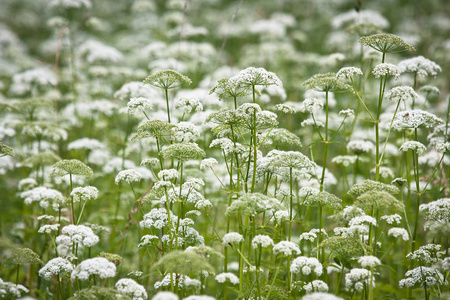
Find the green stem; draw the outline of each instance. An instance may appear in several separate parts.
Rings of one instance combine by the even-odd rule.
[[[164,89],[165,91],[166,107],[167,111],[168,123],[171,123],[170,114],[169,102],[168,95],[168,89],[166,88]]]

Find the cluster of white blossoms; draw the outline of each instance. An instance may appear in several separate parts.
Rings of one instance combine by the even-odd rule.
[[[179,172],[175,169],[162,169],[158,174],[158,178],[162,179],[166,181],[170,181],[178,178],[179,174]]]
[[[350,151],[356,154],[369,153],[374,149],[374,145],[371,141],[357,140],[352,140],[348,142],[346,147],[348,151]]]
[[[322,101],[320,99],[314,98],[308,98],[304,100],[301,107],[301,111],[304,112],[308,112],[312,114],[316,113],[322,110],[324,105]]]
[[[143,97],[132,97],[134,98],[130,98],[129,102],[127,104],[128,113],[131,115],[135,115],[136,113],[145,111],[146,109],[150,110],[154,107],[153,106],[150,100],[150,99]]]
[[[24,72],[15,74],[12,79],[13,81],[10,90],[13,94],[17,95],[21,95],[31,90],[35,86],[46,86],[50,85],[54,86],[57,82],[57,78],[55,73],[48,68],[42,67],[37,68],[25,71]]]
[[[249,67],[243,70],[242,70],[235,76],[229,79],[235,81],[237,85],[248,86],[264,85],[265,86],[273,85],[282,86],[282,83],[275,73],[267,71],[263,68]]]
[[[438,251],[441,249],[441,245],[432,244],[428,244],[422,246],[417,250],[406,255],[408,256],[405,256],[411,259],[411,260],[416,261],[422,264],[429,264],[436,263],[438,260],[436,253]]]
[[[359,216],[352,218],[349,222],[349,226],[355,226],[365,224],[370,224],[376,227],[377,223],[376,219],[372,217],[367,215],[362,215],[364,216]]]
[[[403,143],[399,149],[401,151],[406,152],[410,150],[414,152],[418,155],[419,155],[423,154],[426,150],[427,149],[426,146],[419,142],[415,141],[408,141],[404,143]]]
[[[149,228],[154,227],[158,229],[161,229],[167,225],[169,217],[165,208],[154,208],[148,213],[144,215],[143,219],[144,220],[139,223],[141,228]],[[170,213],[171,217],[171,221],[173,222],[173,218],[175,217],[171,211]]]
[[[198,98],[196,97],[180,97],[175,103],[175,108],[182,108],[185,114],[186,113],[190,113],[194,111],[196,112],[204,110],[202,104]]]
[[[171,292],[165,291],[160,291],[162,292],[157,292],[152,298],[151,300],[179,300],[179,296]],[[186,299],[185,297],[184,299]]]
[[[392,124],[393,129],[401,130],[414,128],[418,128],[422,126],[428,128],[432,128],[438,126],[436,125],[444,124],[444,121],[433,114],[423,110],[417,109],[413,110],[409,110],[401,111],[397,113]]]
[[[132,98],[137,98],[142,97],[148,99],[152,99],[156,97],[157,95],[156,91],[149,85],[144,84],[141,82],[133,81],[125,84],[118,90],[114,93],[114,97],[119,99],[122,100],[128,100]]]
[[[161,281],[157,281],[154,285],[154,288],[157,289],[164,287],[170,286],[175,280],[172,279],[176,278],[177,286],[179,288],[188,287],[192,287],[196,288],[201,286],[201,282],[197,279],[193,279],[186,275],[182,275],[174,273],[168,273]]]
[[[309,232],[305,232],[299,235],[299,241],[306,240],[311,241],[309,242],[314,242],[314,241],[318,236],[320,233],[325,236],[328,236],[328,235],[324,228],[320,229],[311,229]]]
[[[126,278],[122,278],[116,282],[115,287],[118,291],[123,293],[129,296],[134,300],[144,300],[148,298],[147,292],[146,291],[144,287],[132,279]]]
[[[395,79],[399,78],[400,74],[399,68],[395,65],[387,63],[381,63],[374,67],[373,73],[376,78],[380,78],[381,76],[385,76],[390,75],[395,77]]]
[[[28,293],[29,291],[27,288],[20,284],[16,284],[9,282],[4,281],[2,280],[4,279],[0,278],[0,297],[4,298],[8,298],[8,296],[12,296],[16,298],[21,297],[23,292],[24,293]]]
[[[397,101],[395,102],[401,101],[405,102],[410,101],[412,102],[418,100],[419,96],[414,90],[414,89],[408,86],[398,86],[391,89],[388,98],[391,101]]]
[[[227,281],[228,281],[233,284],[239,284],[239,279],[235,274],[231,273],[221,273],[215,276],[215,280],[220,283],[224,283]]]
[[[324,292],[316,292],[304,296],[303,298],[302,296],[302,300],[343,300],[343,298]]]
[[[225,155],[234,154],[240,154],[244,153],[246,149],[245,148],[242,144],[238,143],[233,143],[230,139],[226,138],[220,138],[218,139],[214,139],[211,143],[209,147],[211,148],[215,147],[219,147],[224,151]]]
[[[297,109],[295,107],[285,104],[276,104],[275,106],[275,110],[288,114],[293,114],[297,112]]]
[[[154,235],[146,235],[142,236],[139,244],[138,245],[139,248],[142,247],[149,245],[152,245],[154,240],[159,241],[159,237]]]
[[[404,241],[408,241],[409,239],[409,235],[406,229],[397,227],[395,227],[388,230],[388,236],[391,236],[395,238],[401,237],[403,240]]]
[[[345,287],[350,290],[355,289],[356,291],[360,291],[364,290],[364,286],[368,287],[370,283],[371,279],[371,273],[369,270],[365,269],[357,268],[355,268],[350,270],[350,272],[345,275]],[[375,279],[372,275],[372,282],[374,288],[375,286]]]
[[[363,75],[363,73],[361,69],[356,67],[344,67],[339,70],[336,75],[337,78],[343,80],[348,79],[352,80],[355,76]]]
[[[116,268],[115,264],[109,261],[103,257],[97,257],[95,258],[87,259],[83,261],[72,271],[71,275],[71,279],[74,280],[77,278],[80,280],[88,280],[91,275],[95,275],[99,276],[99,278],[103,279],[110,278],[115,276]]]
[[[105,149],[105,145],[96,139],[86,138],[82,138],[74,141],[68,144],[67,148],[69,149],[67,150],[73,150],[84,149],[88,150]]]
[[[422,204],[419,206],[419,210],[425,212],[426,212],[426,217],[427,219],[443,223],[446,223],[450,221],[450,198],[443,198],[430,202],[426,204]]]
[[[418,284],[421,286],[426,286],[428,288],[434,285],[438,284],[442,284],[444,281],[444,276],[437,270],[430,267],[426,267],[420,266],[412,270],[407,271],[405,275],[405,279],[399,280],[399,285],[401,288],[406,287],[413,287]]]
[[[141,180],[142,178],[142,174],[139,172],[135,170],[131,169],[127,170],[120,171],[116,176],[115,179],[115,183],[118,184],[123,181],[124,181],[130,184],[133,182],[137,182]]]
[[[87,186],[85,187],[78,187],[74,188],[70,194],[73,198],[74,203],[75,202],[82,202],[90,200],[94,200],[97,199],[98,195],[98,189],[95,187],[91,186]]]
[[[83,7],[87,8],[91,8],[92,5],[90,0],[51,0],[48,5],[50,6],[48,7],[54,7],[73,8],[77,8],[79,9]]]
[[[430,76],[436,76],[438,72],[441,72],[442,70],[440,66],[434,62],[422,56],[418,56],[413,58],[402,60],[398,65],[399,69],[401,73],[415,73],[419,76],[423,77]]]
[[[299,255],[301,252],[298,245],[292,242],[288,241],[281,241],[273,246],[273,253],[276,255],[281,254],[285,256],[291,256],[295,254]]]
[[[46,280],[52,280],[55,276],[64,274],[72,272],[74,267],[70,261],[64,258],[59,257],[55,257],[57,258],[52,259],[46,263],[44,267],[42,267],[39,271],[39,276],[43,277]]]
[[[21,198],[24,198],[24,202],[27,206],[34,202],[38,202],[41,207],[45,209],[49,207],[50,204],[49,201],[63,202],[64,200],[62,193],[54,189],[49,188],[45,187],[37,187],[30,190],[22,192],[20,195]]]
[[[99,238],[92,230],[92,229],[84,225],[68,225],[63,227],[61,232],[65,235],[56,236],[55,242],[59,245],[63,245],[72,246],[73,243],[77,244],[81,244],[86,247],[91,247],[95,245],[99,242]]]
[[[98,41],[92,40],[88,40],[79,46],[78,51],[79,55],[85,56],[87,62],[91,64],[97,62],[117,62],[123,60],[123,54],[119,51],[113,47],[104,44]]]
[[[236,232],[232,232],[225,234],[222,239],[222,244],[225,245],[231,244],[234,243],[240,243],[244,241],[244,239],[242,235]]]
[[[323,267],[322,265],[318,260],[317,258],[301,256],[296,258],[292,261],[290,268],[290,272],[293,273],[300,273],[304,275],[309,275],[313,273],[317,276],[321,276],[323,272]]]
[[[274,245],[273,241],[271,237],[267,235],[257,235],[253,238],[252,243],[252,248],[254,248],[255,249],[259,247],[266,248]]]
[[[400,215],[396,214],[391,214],[393,215],[387,215],[381,216],[380,220],[384,220],[388,223],[387,224],[391,225],[395,223],[397,225],[401,223],[402,217]]]
[[[303,286],[303,288],[307,294],[309,294],[315,292],[325,293],[328,292],[329,288],[327,284],[324,281],[320,280],[315,280],[311,282],[310,282]],[[303,298],[301,299],[306,299],[304,298]]]
[[[39,228],[38,233],[42,233],[51,234],[53,232],[58,231],[60,224],[53,224],[51,225],[43,225]]]
[[[339,113],[339,115],[344,115],[344,117],[349,118],[354,118],[355,116],[354,110],[350,109],[345,109],[347,110],[341,110]]]
[[[218,161],[214,158],[206,158],[202,160],[200,166],[200,170],[204,171],[209,169],[213,167],[213,166],[218,164]]]
[[[358,263],[364,268],[371,268],[381,264],[381,261],[375,256],[362,256],[357,259]]]

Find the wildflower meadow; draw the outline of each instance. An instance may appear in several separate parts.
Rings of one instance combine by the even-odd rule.
[[[445,0],[276,0],[0,0],[0,299],[129,299],[136,300],[293,299],[315,300],[450,299],[450,187],[450,2]]]

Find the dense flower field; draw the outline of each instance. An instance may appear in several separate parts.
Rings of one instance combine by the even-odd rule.
[[[258,1],[189,0],[1,0],[0,17],[0,299],[152,299],[156,300],[267,299],[337,300],[342,299],[450,299],[450,201],[449,194],[450,162],[450,74],[450,2],[443,0],[424,1],[300,0]]]

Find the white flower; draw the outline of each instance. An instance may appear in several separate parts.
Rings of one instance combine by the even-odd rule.
[[[82,149],[93,150],[104,149],[105,145],[96,139],[85,138],[81,138],[81,139],[76,140],[68,144],[68,150],[73,150]]]
[[[127,278],[123,278],[116,282],[115,287],[118,291],[123,293],[129,296],[134,300],[143,300],[148,298],[147,293],[144,287],[132,279]]]
[[[358,263],[364,268],[371,268],[381,264],[381,262],[377,257],[373,256],[362,256],[358,258]]]
[[[239,278],[235,275],[232,273],[221,273],[217,275],[216,274],[215,280],[220,283],[225,283],[227,280],[233,284],[239,284]]]
[[[373,73],[376,78],[380,78],[381,76],[385,76],[389,75],[393,76],[397,79],[400,75],[400,73],[399,68],[395,65],[387,63],[383,63],[379,64],[374,68]]]
[[[363,75],[363,73],[361,69],[356,67],[344,67],[339,70],[336,75],[337,78],[342,80],[347,79],[352,79],[354,76],[359,75]]]
[[[73,201],[76,202],[84,201],[93,200],[97,199],[98,195],[98,189],[95,187],[91,186],[88,186],[84,187],[78,187],[73,189],[70,195],[73,197]]]
[[[51,234],[52,232],[57,231],[60,225],[61,224],[55,224],[51,225],[43,225],[39,228],[38,232],[41,233]]]
[[[147,245],[151,245],[153,244],[153,240],[159,240],[159,237],[154,235],[145,235],[141,237],[141,241],[138,245],[138,247],[142,247]]]
[[[0,297],[4,297],[6,298],[11,295],[15,298],[21,297],[23,292],[24,293],[28,293],[30,289],[28,289],[22,285],[3,281],[0,277]]]
[[[395,227],[388,230],[388,236],[391,236],[395,238],[401,237],[404,241],[408,241],[409,239],[409,235],[405,228],[399,228]]]
[[[436,144],[435,148],[436,150],[436,151],[444,153],[446,152],[450,152],[450,142],[446,142],[444,143],[440,143]]]
[[[355,117],[354,112],[354,110],[350,109],[345,109],[347,110],[342,110],[338,113],[341,115],[343,115],[347,118],[353,118]]]
[[[450,198],[443,198],[436,200],[426,204],[422,204],[418,207],[420,211],[425,211],[426,213],[426,217],[427,219],[436,221],[441,223],[445,223],[450,222]]]
[[[311,282],[303,286],[303,287],[308,295],[309,294],[313,292],[328,292],[328,288],[329,289],[327,284],[321,280],[315,280]],[[303,297],[302,299],[304,299]]]
[[[444,284],[444,277],[438,270],[428,267],[420,266],[412,270],[407,271],[405,275],[406,278],[399,281],[400,288],[407,287],[414,287],[418,282],[421,286],[425,285],[428,287],[438,284]]]
[[[140,227],[143,228],[149,228],[154,227],[158,229],[161,229],[168,224],[168,217],[167,210],[164,208],[154,208],[148,213],[144,215],[143,219],[144,220],[140,222]],[[171,216],[172,221],[174,217],[172,212],[170,212]]]
[[[179,174],[179,172],[175,169],[163,169],[165,170],[161,170],[158,174],[158,178],[161,178],[165,180],[165,181],[169,181],[178,178]]]
[[[317,229],[312,229],[308,232],[305,232],[300,235],[299,240],[299,241],[306,240],[311,241],[309,242],[314,242],[314,241],[318,236],[319,232],[321,232],[324,236],[328,236],[328,235],[325,230],[325,229],[322,228],[321,230]]]
[[[90,64],[98,62],[117,62],[123,60],[123,56],[121,52],[114,48],[115,47],[108,46],[98,41],[92,40],[88,40],[79,46],[78,51],[79,54],[86,57],[86,61]]]
[[[427,149],[426,146],[419,142],[415,141],[408,141],[404,143],[403,143],[401,147],[398,149],[401,151],[406,152],[409,150],[411,150],[415,152],[419,155],[420,155]]]
[[[226,245],[234,243],[239,243],[244,241],[244,239],[242,235],[236,232],[232,232],[225,234],[222,240],[222,244],[225,245]]]
[[[254,237],[252,241],[252,248],[257,249],[260,245],[262,248],[266,248],[270,246],[273,246],[273,239],[266,235],[258,235]]]
[[[398,112],[396,116],[392,125],[395,129],[399,130],[413,128],[419,128],[421,125],[427,128],[436,127],[437,125],[444,124],[444,121],[433,114],[419,109],[409,110]]]
[[[97,258],[87,259],[83,261],[72,271],[71,278],[73,281],[77,278],[81,280],[88,280],[91,275],[96,275],[103,279],[109,278],[115,276],[116,268],[115,264],[102,257],[95,257]]]
[[[127,170],[124,170],[119,172],[116,177],[115,179],[115,183],[118,184],[119,184],[119,182],[125,181],[130,184],[133,182],[137,182],[141,180],[142,178],[142,174],[139,172],[135,170],[131,169]]]
[[[352,140],[350,141],[349,141],[346,147],[348,151],[350,151],[356,154],[369,153],[371,152],[374,147],[374,145],[373,143],[369,141],[357,140]]]
[[[84,247],[89,247],[93,246],[99,242],[98,236],[93,232],[91,228],[83,225],[68,225],[62,228],[62,234],[66,234],[67,236],[60,235],[56,239],[56,244],[67,244],[71,245],[73,243],[79,244],[80,242]]]
[[[236,80],[238,85],[240,84],[245,86],[258,85],[262,85],[266,86],[271,85],[275,85],[282,86],[282,83],[275,73],[267,71],[263,68],[259,68],[249,67],[244,70],[240,71],[239,74],[234,77],[230,78],[230,80]]]
[[[321,263],[315,258],[312,257],[310,258],[303,256],[302,256],[295,258],[292,262],[290,268],[291,273],[300,273],[304,275],[310,275],[312,271],[316,276],[321,276],[323,272],[323,267]]]
[[[422,56],[418,56],[413,58],[402,60],[398,65],[400,73],[417,73],[417,75],[424,77],[431,75],[432,76],[436,76],[438,72],[442,71],[441,67],[434,62]]]
[[[363,216],[359,216],[352,218],[349,222],[349,226],[355,226],[360,225],[366,223],[372,224],[374,226],[378,225],[376,219],[370,216],[365,215]]]
[[[218,161],[214,158],[207,158],[202,160],[200,166],[200,170],[208,170],[208,169],[213,167],[213,166],[218,164]]]
[[[162,291],[155,294],[155,296],[153,296],[151,300],[179,300],[179,297],[175,294],[171,292],[166,291]]]
[[[302,104],[302,112],[308,112],[313,114],[319,111],[321,111],[324,105],[322,101],[316,98],[308,98],[304,100]]]
[[[70,262],[70,261],[64,258],[58,257],[55,258],[47,262],[44,267],[42,267],[39,271],[39,276],[44,278],[46,280],[52,280],[53,276],[72,272],[73,270],[73,266]]]
[[[355,268],[350,270],[350,273],[346,274],[345,277],[345,287],[350,290],[352,289],[356,289],[357,291],[361,291],[364,289],[364,285],[368,286],[370,283],[371,272],[370,271],[366,269]],[[375,279],[372,275],[372,282],[374,288],[375,286]]]
[[[335,295],[327,293],[319,292],[315,292],[317,293],[308,294],[301,298],[303,300],[343,300],[343,298],[335,296]]]
[[[292,242],[288,241],[282,241],[273,246],[273,252],[275,255],[280,254],[282,254],[286,256],[290,256],[294,254],[300,254],[301,252],[298,245]]]
[[[134,116],[137,112],[141,112],[146,110],[147,109],[151,110],[152,109],[152,105],[150,101],[151,100],[144,97],[134,97],[130,99],[131,100],[127,103],[128,113]]]
[[[286,113],[293,114],[297,112],[296,108],[292,106],[284,104],[277,104],[276,106],[275,104],[275,109],[284,113]]]
[[[175,108],[183,108],[184,113],[190,113],[194,111],[196,112],[198,111],[202,111],[203,107],[200,101],[197,97],[191,97],[193,96],[189,97],[182,97],[175,102]]]
[[[401,216],[397,214],[392,214],[394,215],[385,215],[380,218],[381,220],[385,220],[389,225],[396,224],[400,224],[402,219],[402,217]]]
[[[30,190],[22,192],[20,195],[21,198],[24,198],[24,202],[26,205],[30,205],[34,202],[39,202],[40,206],[46,209],[49,205],[48,201],[51,200],[57,202],[63,202],[64,200],[62,193],[54,189],[52,189],[45,187],[37,187]]]
[[[391,101],[404,101],[402,102],[410,101],[412,102],[418,100],[419,96],[414,90],[414,89],[408,86],[399,86],[391,89],[388,98]]]

